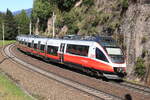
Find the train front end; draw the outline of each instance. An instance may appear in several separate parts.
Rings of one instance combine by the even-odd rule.
[[[113,67],[114,72],[110,74],[104,74],[104,76],[106,76],[108,78],[113,79],[117,79],[121,78],[121,79],[127,75],[126,70],[126,60],[125,56],[123,52],[117,43],[113,38],[109,37],[102,37],[99,41],[100,44],[102,45],[106,52],[109,59],[109,63],[110,62],[112,67]]]
[[[126,76],[126,62],[125,57],[122,51],[119,47],[105,47],[106,50],[111,62],[114,69],[114,73],[119,77],[122,78]]]

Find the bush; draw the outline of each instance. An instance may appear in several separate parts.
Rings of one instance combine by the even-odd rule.
[[[144,63],[145,62],[144,59],[143,60],[140,56],[135,63],[135,73],[137,76],[142,77],[145,75],[146,71],[146,69]]]
[[[144,35],[141,42],[142,44],[147,42],[147,39]]]
[[[143,48],[142,54],[141,57],[143,58],[148,54],[148,50],[147,50]]]
[[[94,5],[94,0],[83,0],[83,4],[87,6],[91,6]]]
[[[77,1],[80,1],[78,0],[49,0],[53,3],[56,4],[61,11],[67,11],[68,12],[73,8]]]
[[[127,10],[129,5],[129,1],[127,0],[119,0],[120,5],[122,10],[121,11],[121,15],[120,13],[121,17]]]
[[[122,7],[124,8],[128,8],[129,4],[128,0],[122,0]]]

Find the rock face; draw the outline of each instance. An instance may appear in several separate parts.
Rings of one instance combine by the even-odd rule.
[[[136,3],[138,4],[134,4],[130,5],[126,13],[126,17],[124,18],[124,22],[121,27],[121,30],[124,35],[124,42],[127,48],[126,49],[128,67],[128,71],[130,74],[133,70],[133,66],[135,61],[137,57],[141,56],[145,51],[150,51],[150,19],[150,5],[146,4]]]

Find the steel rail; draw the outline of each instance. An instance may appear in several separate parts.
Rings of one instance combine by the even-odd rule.
[[[145,86],[133,83],[125,81],[121,83],[118,84],[125,87],[128,87],[129,89],[133,89],[133,90],[144,94],[145,95],[150,95],[150,87]]]

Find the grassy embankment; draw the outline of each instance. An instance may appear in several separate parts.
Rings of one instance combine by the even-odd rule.
[[[31,100],[33,99],[29,96],[12,81],[2,72],[0,70],[0,100]],[[5,41],[5,45],[10,44],[15,42],[17,42],[13,40],[11,41]],[[0,47],[3,46],[3,42],[1,40],[0,43]]]
[[[4,43],[4,45],[11,44],[11,43],[15,43],[17,41],[13,40],[8,41],[10,40],[5,40]],[[3,46],[3,42],[4,41],[0,40],[0,46]]]

